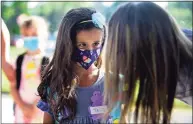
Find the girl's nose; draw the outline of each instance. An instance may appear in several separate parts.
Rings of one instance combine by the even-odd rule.
[[[94,49],[92,44],[88,44],[87,46],[87,50],[93,50]]]

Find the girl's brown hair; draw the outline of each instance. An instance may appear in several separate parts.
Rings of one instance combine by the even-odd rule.
[[[177,82],[180,81],[179,76],[183,74],[184,76],[192,78],[193,70],[192,62],[193,58],[191,53],[192,47],[192,43],[180,30],[171,16],[159,6],[151,2],[131,2],[122,6],[114,13],[109,22],[108,41],[106,45],[106,62],[105,66],[106,70],[105,99],[109,108],[113,108],[117,101],[112,98],[120,93],[122,97],[119,99],[124,106],[121,111],[121,118],[120,122],[128,122],[126,120],[131,118],[130,114],[134,106],[135,111],[134,118],[135,122],[149,123],[161,123],[169,123],[173,106]],[[124,92],[122,88],[126,86],[128,87]],[[137,93],[137,96],[134,94]]]
[[[96,28],[94,24],[91,22],[80,24],[79,23],[86,20],[91,20],[92,14],[97,12],[93,9],[85,8],[76,8],[78,9],[73,9],[68,12],[63,18],[59,28],[56,44],[56,46],[52,60],[46,68],[43,75],[42,82],[39,86],[38,88],[38,92],[42,100],[50,103],[52,111],[53,111],[54,117],[57,121],[62,122],[67,119],[68,120],[70,120],[74,118],[76,114],[76,96],[75,89],[77,82],[77,78],[78,78],[73,70],[73,67],[72,54],[75,47],[76,41],[76,37],[77,33],[83,30],[89,30],[93,28]],[[68,111],[70,115],[66,118],[58,119],[59,115],[59,114],[64,115],[64,108],[68,109]],[[103,44],[106,38],[106,30],[104,25],[103,32],[104,32],[103,40]],[[101,60],[99,56],[99,58],[95,64],[96,64],[97,67],[100,67]],[[51,89],[50,90],[48,94],[47,89]]]

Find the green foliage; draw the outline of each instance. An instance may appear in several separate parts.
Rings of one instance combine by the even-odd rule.
[[[33,8],[33,14],[35,14],[45,17],[46,20],[49,20],[50,25],[49,29],[50,27],[50,32],[53,32],[57,30],[61,21],[63,17],[66,13],[68,11],[71,9],[75,8],[84,7],[92,7],[93,3],[91,2],[80,2],[82,3],[78,2],[45,2],[41,4],[42,5],[37,6],[35,10]],[[29,11],[32,12],[32,10]]]
[[[169,8],[178,8],[189,9],[191,12],[192,8],[192,2],[169,2],[168,5]]]
[[[104,15],[105,15],[107,21],[109,20],[112,15],[116,10],[119,6],[119,5],[125,3],[123,2],[115,2],[109,7],[104,6],[101,2],[83,2],[85,1],[79,2],[53,2],[55,1],[49,2],[39,2],[37,6],[33,8],[32,9],[28,8],[28,2],[14,1],[13,2],[7,1],[3,1],[5,2],[1,2],[2,12],[2,17],[7,25],[9,29],[11,34],[19,34],[19,28],[17,25],[16,20],[17,16],[23,13],[33,15],[39,15],[43,17],[49,22],[50,26],[50,32],[52,32],[57,31],[60,23],[63,17],[66,13],[68,11],[73,8],[84,7],[93,7],[95,8]],[[176,18],[177,21],[179,25],[183,28],[187,28],[192,29],[192,2],[168,2],[168,10],[171,15]]]
[[[178,24],[183,28],[187,28],[192,29],[192,15],[191,11],[190,11],[187,9],[179,8],[181,9],[177,8],[174,8],[170,10],[170,13],[174,16],[177,21]]]
[[[49,22],[50,26],[50,31],[53,32],[57,30],[58,26],[66,12],[73,8],[84,7],[91,7],[93,4],[93,2],[52,2],[43,2],[39,3],[36,7],[31,9],[29,8],[28,7],[28,2],[15,1],[13,2],[6,1],[1,3],[3,4],[1,5],[2,9],[2,17],[7,25],[9,30],[11,34],[19,34],[19,28],[16,22],[16,18],[19,17],[17,16],[23,13],[33,15],[38,15],[44,17]]]
[[[178,24],[182,27],[180,28],[187,28],[192,30],[192,2],[169,2],[168,5],[168,10],[171,15],[176,19]]]
[[[28,14],[27,2],[22,2],[16,1],[18,2],[3,1],[5,2],[1,2],[2,12],[2,17],[4,20],[9,30],[11,35],[14,34],[19,34],[19,28],[16,22],[17,17],[21,14],[24,13]]]

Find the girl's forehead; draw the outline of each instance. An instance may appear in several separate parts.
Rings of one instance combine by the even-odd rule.
[[[77,42],[81,42],[92,41],[101,41],[103,37],[103,31],[99,29],[95,28],[88,30],[83,30],[77,33],[77,34],[76,38]]]
[[[37,34],[37,32],[36,28],[31,27],[27,28],[25,27],[21,27],[20,30],[21,34],[25,36],[30,36],[36,34]]]

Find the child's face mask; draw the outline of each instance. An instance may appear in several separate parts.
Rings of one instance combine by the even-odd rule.
[[[25,37],[23,38],[24,42],[24,47],[29,50],[32,51],[34,51],[38,49],[39,47],[39,38],[37,37]]]
[[[101,52],[102,47],[99,47],[99,48],[92,50],[81,50],[77,48],[75,48],[75,52],[74,50],[72,57],[72,60],[79,63],[83,68],[87,70],[98,58]]]

